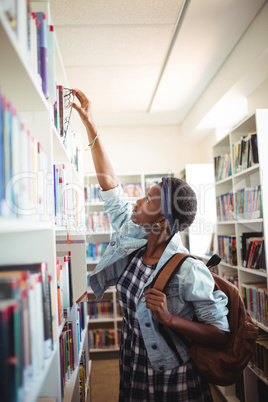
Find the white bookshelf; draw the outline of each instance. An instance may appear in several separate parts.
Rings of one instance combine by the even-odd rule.
[[[260,109],[240,123],[214,146],[213,152],[214,157],[230,152],[232,153],[232,147],[242,136],[246,136],[250,133],[257,132],[259,162],[238,172],[234,172],[234,164],[233,157],[231,158],[232,170],[231,176],[215,182],[215,188],[216,196],[228,193],[234,193],[240,189],[261,185],[262,211],[262,215],[257,217],[252,214],[252,219],[243,219],[235,214],[232,221],[217,221],[217,235],[235,235],[237,251],[237,265],[231,265],[223,261],[218,265],[218,271],[221,276],[226,272],[230,272],[237,276],[239,289],[242,297],[241,283],[246,282],[263,282],[268,287],[268,282],[267,267],[265,271],[243,267],[241,258],[240,245],[240,234],[248,232],[262,232],[266,243],[266,268],[268,263],[267,254],[268,214],[267,208],[268,194],[267,182],[268,184],[268,160],[267,156],[268,140],[268,110],[264,109]],[[267,385],[268,381],[256,367],[249,363],[243,374],[245,402],[258,401],[258,379]],[[228,387],[218,387],[227,401],[238,401],[235,385]],[[253,320],[263,332],[268,332],[268,327],[254,318]]]
[[[57,254],[71,251],[72,259],[72,270],[74,297],[74,301],[82,301],[87,299],[86,275],[86,263],[84,223],[83,178],[75,169],[58,133],[51,120],[51,106],[46,99],[42,91],[38,77],[34,76],[30,66],[20,46],[15,33],[9,24],[0,3],[0,46],[1,58],[0,81],[1,93],[14,106],[24,122],[25,126],[47,151],[49,160],[49,171],[46,180],[46,188],[53,188],[53,164],[65,163],[67,171],[67,178],[77,189],[81,203],[78,226],[71,225],[63,228],[55,227],[54,220],[54,201],[53,192],[46,191],[45,211],[20,217],[8,216],[0,217],[0,249],[2,265],[47,262],[48,271],[52,278],[52,290],[51,299],[53,322],[53,341],[54,349],[51,357],[45,360],[44,368],[39,376],[35,377],[29,388],[25,389],[25,401],[34,402],[40,397],[54,397],[58,401],[62,401],[60,381],[61,376],[60,367],[59,337],[64,325],[58,326],[56,259]],[[73,321],[74,337],[75,371],[66,385],[64,401],[76,401],[79,397],[79,378],[78,374],[79,362],[79,356],[77,351],[76,320],[76,302],[67,320]],[[49,0],[31,1],[32,11],[44,11],[47,17],[48,24],[53,24],[50,14]],[[65,75],[56,38],[56,76],[59,83],[66,86]],[[80,349],[86,351],[88,368],[90,368],[88,353],[88,334],[86,325],[83,334]],[[67,233],[71,242],[67,243]],[[88,383],[90,370],[88,370],[87,384]],[[89,400],[89,392],[86,399]]]

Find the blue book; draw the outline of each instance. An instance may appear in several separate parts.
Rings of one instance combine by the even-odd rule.
[[[47,49],[48,45],[47,38],[47,30],[46,15],[42,12],[35,13],[38,22],[37,27],[37,35],[38,57],[38,67],[39,65],[38,71],[41,76],[42,82],[42,89],[45,96],[48,97],[48,76]]]

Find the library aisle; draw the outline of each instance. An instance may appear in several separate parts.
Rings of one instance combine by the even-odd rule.
[[[111,359],[109,360],[97,360],[92,362],[91,385],[91,392],[92,402],[118,402],[119,378],[119,363],[118,359]],[[212,386],[211,387],[213,402],[222,402],[227,401],[217,389],[216,387]]]

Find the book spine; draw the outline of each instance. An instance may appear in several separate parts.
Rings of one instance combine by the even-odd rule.
[[[39,22],[37,31],[38,35],[38,45],[39,69],[42,80],[42,89],[45,96],[48,97],[48,73],[47,68],[48,70],[47,61],[47,29],[46,16],[43,12],[38,12],[37,11],[36,16]]]
[[[48,86],[49,100],[51,104],[55,103],[57,99],[56,89],[55,66],[55,58],[54,37],[54,27],[50,24],[47,28],[47,35],[48,41],[47,41],[48,63]]]

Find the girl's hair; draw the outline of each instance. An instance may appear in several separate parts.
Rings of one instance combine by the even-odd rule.
[[[197,209],[197,198],[195,193],[191,187],[184,181],[180,179],[173,177],[168,177],[167,180],[169,188],[170,194],[171,210],[174,222],[174,228],[178,231],[182,231],[189,227],[194,221]]]

